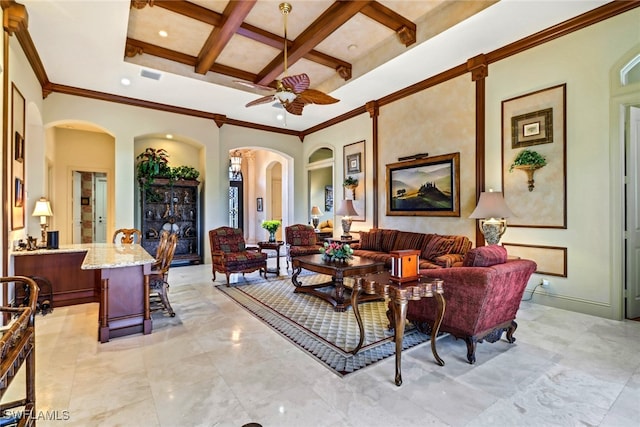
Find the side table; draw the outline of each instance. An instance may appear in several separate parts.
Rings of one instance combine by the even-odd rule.
[[[270,241],[262,241],[257,243],[260,252],[263,252],[265,250],[272,250],[276,252],[276,269],[269,269],[267,266],[264,270],[265,278],[267,273],[277,274],[275,275],[278,276],[280,272],[280,248],[284,245],[284,241],[268,242]]]
[[[362,291],[369,295],[374,294],[390,298],[393,303],[393,314],[396,368],[395,377],[395,383],[398,387],[402,384],[401,367],[401,355],[403,347],[403,338],[408,304],[408,300],[419,300],[425,297],[435,297],[437,302],[436,320],[432,326],[430,342],[433,355],[439,365],[444,366],[445,362],[439,357],[436,347],[436,340],[445,311],[446,303],[444,298],[443,281],[437,279],[421,282],[420,280],[401,283],[391,281],[388,271],[366,275],[355,280],[351,297],[351,303],[359,328],[360,337],[358,345],[351,351],[354,355],[361,349],[364,339],[364,328],[358,307],[358,298]]]

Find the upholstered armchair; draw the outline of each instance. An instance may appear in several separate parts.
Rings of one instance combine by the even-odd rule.
[[[492,245],[473,249],[466,255],[462,267],[433,270],[421,270],[421,275],[426,278],[438,278],[444,280],[444,295],[446,302],[446,308],[440,331],[449,333],[459,339],[463,339],[467,346],[467,359],[471,364],[475,363],[475,352],[477,343],[485,340],[492,343],[497,342],[506,330],[506,340],[510,343],[516,342],[513,335],[517,327],[515,320],[528,280],[537,267],[536,263],[530,260],[507,260],[507,252],[502,246]],[[409,301],[406,318],[426,332],[430,332],[436,310],[435,298],[424,298],[418,301]]]
[[[287,249],[287,268],[288,270],[290,260],[298,256],[313,254],[318,254],[320,247],[317,241],[316,234],[313,227],[309,225],[299,224],[296,224],[285,227],[285,237]]]
[[[211,250],[213,281],[216,281],[216,272],[224,273],[226,276],[226,285],[229,286],[229,278],[231,273],[243,273],[251,272],[262,269],[266,271],[267,254],[259,252],[258,248],[247,248],[245,242],[242,229],[223,226],[209,231],[209,237]]]

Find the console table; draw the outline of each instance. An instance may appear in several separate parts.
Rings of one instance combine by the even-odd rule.
[[[357,278],[354,283],[351,298],[351,303],[359,328],[360,338],[357,346],[351,353],[356,354],[362,347],[364,339],[364,328],[358,307],[359,297],[363,291],[368,295],[376,295],[391,299],[393,303],[393,320],[396,352],[395,353],[396,362],[395,383],[398,387],[402,384],[401,367],[401,358],[405,323],[406,319],[407,307],[409,300],[418,300],[425,297],[435,297],[437,302],[436,320],[432,326],[430,342],[433,355],[439,365],[444,366],[445,362],[439,357],[436,347],[436,340],[446,307],[442,280],[432,279],[434,280],[419,279],[415,281],[400,283],[391,281],[389,272],[380,272]]]

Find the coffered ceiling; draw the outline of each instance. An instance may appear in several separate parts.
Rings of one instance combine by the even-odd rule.
[[[235,120],[294,130],[305,130],[450,68],[465,63],[469,58],[498,48],[602,5],[608,1],[573,0],[555,1],[486,0],[474,1],[443,0],[409,1],[384,0],[368,1],[291,0],[292,11],[286,17],[287,41],[287,75],[308,74],[312,87],[340,100],[333,105],[307,105],[301,116],[286,115],[286,121],[275,118],[282,109],[271,103],[245,108],[246,103],[273,92],[258,86],[276,86],[274,81],[284,76],[284,41],[285,17],[278,8],[281,1],[260,1],[64,0],[24,0],[29,18],[28,31],[49,79],[54,84],[176,107],[222,115]],[[122,77],[131,81],[127,87],[121,84]]]

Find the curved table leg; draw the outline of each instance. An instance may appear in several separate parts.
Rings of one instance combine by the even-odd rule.
[[[350,352],[355,355],[362,347],[364,340],[364,328],[361,316],[359,312],[358,303],[358,298],[362,290],[362,286],[361,279],[357,278],[354,283],[351,296],[351,304],[359,329],[359,340],[358,345]]]
[[[430,337],[432,353],[437,362],[440,366],[444,366],[445,362],[440,358],[437,352],[436,345],[436,340],[443,318],[446,307],[446,302],[442,294],[438,293],[435,293],[435,297],[437,302],[437,316],[434,322],[432,329],[431,338]]]
[[[301,287],[302,283],[297,280],[298,275],[302,272],[302,267],[298,265],[294,262],[292,266],[292,272],[293,270],[292,279],[292,283],[297,287]]]
[[[407,298],[395,297],[394,300],[394,328],[396,353],[395,357],[396,365],[395,382],[396,386],[400,386],[402,384],[401,365],[401,359],[403,344],[404,327],[406,318],[408,302]]]

